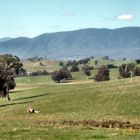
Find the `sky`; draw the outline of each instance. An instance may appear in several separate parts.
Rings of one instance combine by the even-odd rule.
[[[23,36],[30,37],[34,37],[40,34],[45,33],[64,31],[74,30],[88,28],[107,28],[111,29],[125,27],[140,26],[140,0],[0,0],[0,38],[7,37],[18,37]]]

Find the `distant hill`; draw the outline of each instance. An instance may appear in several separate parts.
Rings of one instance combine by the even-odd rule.
[[[3,37],[5,38],[1,38],[0,41],[1,42],[7,41],[13,38],[7,37]]]
[[[11,53],[23,58],[30,58],[36,56],[46,56],[49,58],[58,58],[77,57],[98,56],[109,56],[112,58],[124,58],[122,57],[131,58],[140,58],[140,27],[124,27],[126,28],[110,29],[98,29],[94,28],[77,30],[73,31],[62,32],[50,33],[46,33],[33,38],[31,38],[21,37],[0,42],[0,53]]]

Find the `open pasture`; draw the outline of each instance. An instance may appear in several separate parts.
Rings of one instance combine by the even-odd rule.
[[[74,121],[97,120],[97,121],[110,120],[129,121],[132,123],[140,123],[140,101],[139,103],[140,95],[140,77],[119,80],[117,79],[113,79],[107,82],[101,82],[97,83],[92,80],[82,79],[78,78],[80,73],[75,73],[75,78],[77,77],[78,80],[58,84],[53,82],[49,76],[26,77],[22,77],[16,78],[17,86],[15,90],[10,92],[11,100],[9,103],[6,99],[0,99],[0,110],[1,114],[0,117],[1,121],[0,124],[1,130],[0,135],[1,139],[47,139],[51,140],[56,139],[64,139],[68,140],[83,139],[117,139],[115,140],[124,139],[137,139],[140,137],[140,133],[139,129],[135,130],[132,132],[128,129],[125,130],[113,128],[109,129],[103,128],[95,128],[88,125],[73,125],[61,123],[67,121]],[[37,114],[27,114],[26,109],[30,106],[36,110],[41,111]],[[115,75],[114,71],[111,73]]]

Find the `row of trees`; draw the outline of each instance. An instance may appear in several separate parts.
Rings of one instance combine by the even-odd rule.
[[[61,80],[65,80],[65,79],[67,80],[72,79],[71,71],[68,70],[64,68],[62,69],[61,69],[58,71],[53,72],[51,78],[52,76],[52,80],[54,80],[54,81],[59,83]],[[101,66],[103,67],[99,68],[98,72],[95,76],[94,79],[97,81],[106,81],[110,79],[109,76],[109,68],[106,66]],[[86,76],[89,77],[91,74],[89,67],[83,67],[83,71]]]
[[[127,78],[135,76],[140,76],[140,67],[137,66],[133,63],[129,63],[131,64],[122,64],[119,68],[119,78]],[[94,77],[93,79],[96,81],[106,81],[110,80],[110,68],[114,68],[114,66],[110,65],[104,65],[99,68],[98,67],[98,71],[97,73]],[[55,81],[59,82],[64,79],[70,79],[72,78],[71,71],[69,71],[65,68],[66,69],[61,69],[60,71],[56,71],[53,73],[52,74],[52,79]],[[91,76],[91,72],[92,68],[87,65],[85,65],[82,69],[84,73],[87,77]],[[75,67],[75,69],[79,69],[77,68]]]

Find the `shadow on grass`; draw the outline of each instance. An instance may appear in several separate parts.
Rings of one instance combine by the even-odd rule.
[[[42,94],[33,96],[25,97],[14,99],[12,100],[15,101],[19,100],[30,99],[40,97],[45,96],[50,94],[48,93],[44,93],[46,94]]]
[[[107,139],[109,137],[102,135],[95,135],[87,137],[89,139],[94,139],[92,138],[97,139]]]
[[[35,101],[29,101],[27,102],[22,102],[12,103],[0,105],[0,107],[4,107],[9,106],[21,104],[25,104],[30,103]]]

